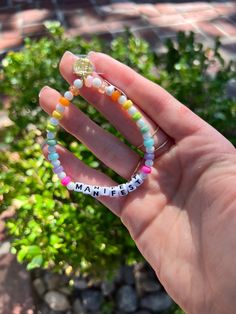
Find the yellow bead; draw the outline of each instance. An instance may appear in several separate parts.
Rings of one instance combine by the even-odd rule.
[[[130,100],[127,100],[122,106],[124,107],[122,108],[129,109],[133,104],[134,103]]]
[[[63,117],[62,116],[59,112],[54,110],[52,114],[53,117],[59,120]]]

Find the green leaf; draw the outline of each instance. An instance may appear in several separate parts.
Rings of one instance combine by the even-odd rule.
[[[27,270],[31,270],[35,268],[39,268],[43,263],[43,257],[42,255],[38,255],[36,256],[32,259],[32,260],[27,266]]]

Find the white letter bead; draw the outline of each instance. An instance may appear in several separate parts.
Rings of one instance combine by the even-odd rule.
[[[101,187],[100,191],[100,195],[103,196],[109,196],[110,194],[110,188],[108,187]]]
[[[90,185],[84,184],[84,186],[83,193],[86,194],[90,194],[91,196],[92,190],[93,187]]]
[[[92,189],[92,193],[90,194],[94,197],[97,197],[101,195],[100,190],[101,188],[98,186],[93,186]]]
[[[143,182],[143,180],[139,174],[136,174],[132,179],[131,181],[133,185],[134,184],[136,187],[142,184]]]
[[[67,186],[66,186],[68,190],[74,190],[75,186],[75,183],[71,181],[71,182],[68,183]]]
[[[122,105],[123,104],[124,104],[127,99],[128,98],[124,95],[121,95],[118,99],[118,103]]]
[[[95,77],[93,80],[93,83],[92,83],[95,88],[100,88],[102,84],[102,82],[100,78]]]
[[[127,183],[126,184],[127,190],[130,192],[134,191],[136,188],[136,187],[131,181]]]
[[[124,196],[128,194],[128,190],[127,189],[126,184],[122,184],[118,185],[119,190],[118,188],[118,193],[120,196]]]
[[[80,87],[81,89],[83,85],[83,81],[80,79],[76,79],[73,83],[74,86],[79,89]]]
[[[56,110],[61,113],[63,113],[65,110],[65,106],[61,105],[62,104],[57,104],[56,106]]]
[[[64,94],[64,97],[70,101],[72,100],[74,96],[73,95],[70,91],[66,91]]]
[[[138,174],[140,175],[140,176],[143,180],[147,178],[148,174],[142,172]]]
[[[113,197],[118,197],[119,195],[118,190],[119,192],[119,189],[116,185],[115,187],[111,187],[110,190],[110,196]]]
[[[109,85],[111,86],[107,86],[105,89],[107,95],[110,96],[111,96],[111,95],[113,92],[115,88],[113,87],[115,86]]]
[[[84,188],[84,183],[79,182],[75,182],[75,186],[74,191],[78,192],[82,192]]]
[[[128,113],[131,115],[135,114],[138,110],[133,106],[132,106],[128,109]]]

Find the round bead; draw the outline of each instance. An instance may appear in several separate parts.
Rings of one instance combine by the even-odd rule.
[[[155,147],[153,146],[151,147],[146,147],[146,152],[149,153],[153,153],[155,151]]]
[[[70,91],[66,91],[64,94],[64,97],[70,101],[72,100],[74,96],[73,95]]]
[[[47,144],[51,146],[55,146],[57,143],[57,141],[55,140],[49,139],[51,140],[47,140]]]
[[[146,179],[148,175],[148,174],[141,172],[139,174],[142,179]]]
[[[143,167],[142,165],[141,172],[148,174],[151,173],[151,168],[145,165]]]
[[[59,113],[63,113],[65,111],[65,107],[63,105],[59,104],[57,104],[56,107],[56,111],[61,112]]]
[[[56,147],[54,146],[48,146],[48,151],[49,153],[56,152]]]
[[[53,170],[53,172],[58,174],[59,173],[64,171],[64,168],[61,166],[57,167],[56,166]]]
[[[145,133],[149,131],[149,127],[147,125],[143,125],[145,126],[142,126],[140,130],[142,132],[140,133]]]
[[[60,166],[61,165],[61,161],[60,163],[59,159],[51,161],[52,164],[55,168]]]
[[[51,131],[47,132],[47,138],[50,139],[54,139],[55,137],[55,133],[53,132],[49,132]]]
[[[116,90],[111,94],[111,98],[114,102],[117,101],[121,94],[121,92],[117,90]]]
[[[145,132],[147,133],[143,133],[143,138],[146,139],[151,138],[151,133],[149,132]]]
[[[98,88],[100,88],[102,84],[102,82],[100,78],[96,77],[94,78],[92,83],[93,87]]]
[[[62,179],[66,177],[66,173],[64,171],[62,172],[61,172],[57,174],[59,179]]]
[[[151,167],[152,167],[154,163],[153,160],[146,160],[145,163],[146,166]]]
[[[126,102],[127,98],[125,95],[121,95],[118,99],[118,103],[122,105]]]
[[[73,83],[74,86],[79,89],[82,88],[83,84],[83,80],[79,79],[76,79]]]
[[[140,119],[136,122],[137,126],[141,128],[145,126],[147,126],[145,120],[142,118]]]
[[[52,117],[53,117],[59,120],[62,118],[62,114],[55,110],[52,112]]]
[[[59,120],[53,117],[51,118],[50,119],[50,123],[55,126],[57,126],[59,124]]]
[[[127,110],[128,109],[131,107],[132,107],[133,103],[131,100],[127,100],[123,103],[122,107],[123,105],[123,108]]]
[[[145,139],[143,143],[145,147],[152,147],[154,144],[154,139],[152,138],[147,138],[149,139]]]
[[[142,114],[138,111],[133,115],[132,114],[132,118],[135,122],[136,121],[142,118]]]
[[[88,77],[87,75],[87,78],[85,80],[85,86],[87,87],[91,87],[92,86],[93,78],[90,74]]]
[[[47,131],[56,132],[56,126],[49,123],[47,126]]]
[[[132,106],[128,109],[128,113],[131,115],[134,115],[137,111],[137,109],[133,106]]]
[[[61,182],[65,187],[69,182],[70,184],[71,178],[69,176],[64,177],[61,181]]]
[[[116,88],[112,85],[110,85],[106,87],[105,90],[106,94],[109,96],[111,96],[115,89]]]
[[[59,157],[58,153],[55,153],[53,152],[48,155],[48,158],[51,162],[53,160],[57,160]]]
[[[155,156],[153,153],[145,153],[144,158],[144,159],[148,160],[147,159],[153,160]]]
[[[71,182],[68,183],[66,187],[67,187],[68,190],[74,190],[75,184],[75,183],[71,181]]]
[[[69,100],[64,97],[62,97],[59,99],[59,103],[64,106],[66,107],[69,106],[70,102]]]

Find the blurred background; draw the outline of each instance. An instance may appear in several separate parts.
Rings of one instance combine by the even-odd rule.
[[[141,74],[164,87],[222,133],[236,146],[235,118],[236,114],[236,5],[234,1],[171,1],[139,0],[135,1],[113,0],[80,0],[76,1],[48,0],[29,1],[17,0],[0,0],[0,194],[0,313],[76,314],[91,313],[131,313],[148,314],[155,313],[178,314],[183,313],[167,294],[151,269],[143,260],[126,230],[115,216],[90,196],[69,194],[52,174],[52,168],[42,155],[40,145],[44,141],[47,116],[38,106],[38,94],[43,85],[50,85],[60,91],[67,90],[67,85],[58,72],[58,62],[66,49],[78,54],[84,54],[91,50],[105,52],[133,68]],[[82,144],[60,129],[59,134],[60,142],[91,167],[102,170],[119,183],[123,179],[106,167]],[[124,141],[123,136],[90,105],[81,101],[75,103],[98,124]]]

